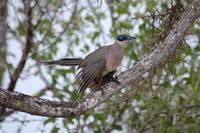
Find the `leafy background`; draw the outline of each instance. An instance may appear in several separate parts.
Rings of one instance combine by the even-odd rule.
[[[122,64],[118,69],[117,74],[132,67],[149,53],[160,45],[174,25],[180,18],[184,11],[190,3],[190,1],[172,0],[116,0],[98,1],[90,0],[80,1],[76,0],[72,1],[68,0],[46,0],[42,1],[36,0],[31,0],[33,31],[32,46],[27,58],[26,64],[20,76],[17,84],[15,90],[23,93],[57,101],[70,101],[79,99],[81,96],[77,94],[75,80],[76,69],[72,67],[65,67],[55,66],[47,67],[40,64],[40,61],[44,61],[53,60],[65,57],[83,57],[97,48],[115,40],[117,35],[121,33],[127,33],[137,37],[136,41],[129,43],[125,50],[125,57]],[[2,132],[11,132],[10,126],[14,127],[12,132],[50,132],[54,133],[61,132],[158,132],[199,132],[200,119],[199,115],[200,109],[199,99],[200,95],[200,53],[199,36],[200,23],[199,18],[187,32],[181,47],[157,68],[155,68],[137,82],[132,83],[129,87],[125,88],[118,93],[114,95],[107,101],[96,108],[80,116],[73,118],[47,118],[39,117],[17,112],[11,112],[8,116],[2,115],[0,124]],[[5,31],[6,36],[5,45],[1,46],[0,71],[0,83],[4,88],[8,87],[10,80],[9,76],[11,76],[17,66],[22,54],[25,43],[25,39],[27,35],[25,22],[27,18],[24,6],[22,1],[14,0],[7,0],[6,30]]]

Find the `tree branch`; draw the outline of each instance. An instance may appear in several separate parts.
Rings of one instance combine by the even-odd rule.
[[[1,85],[3,80],[2,80],[3,78],[6,65],[7,65],[5,61],[6,49],[6,32],[7,28],[6,26],[7,10],[7,1],[5,0],[1,0],[0,3],[0,85]]]
[[[25,48],[23,50],[23,54],[18,65],[13,74],[11,77],[11,80],[8,87],[8,90],[13,91],[15,87],[17,81],[24,67],[29,53],[32,46],[33,31],[32,28],[32,18],[31,13],[32,15],[32,9],[30,5],[30,1],[29,0],[25,0],[24,2],[24,6],[26,14],[26,34],[27,32],[26,39]]]
[[[2,45],[5,45],[5,39],[6,27],[6,23],[5,19],[6,21],[7,11],[7,1],[5,0],[1,0],[0,3],[0,47],[1,49]]]
[[[38,98],[37,97],[33,97],[19,93],[6,90],[0,89],[0,106],[7,108],[11,108],[19,111],[26,112],[33,115],[37,115],[55,117],[72,117],[80,115],[104,102],[112,96],[112,95],[132,82],[136,80],[145,74],[153,68],[157,67],[161,63],[166,60],[169,55],[174,52],[184,39],[184,34],[186,31],[200,15],[200,0],[193,0],[184,14],[181,18],[173,27],[173,28],[160,47],[156,49],[131,69],[124,72],[119,76],[119,80],[122,84],[119,86],[113,83],[106,84],[102,90],[103,91],[98,91],[93,93],[87,97],[79,101],[73,102],[56,102]]]
[[[10,82],[7,89],[11,91],[14,91],[15,86],[18,79],[20,75],[23,70],[24,67],[27,60],[28,55],[31,49],[32,45],[33,32],[32,27],[32,9],[30,3],[30,1],[29,0],[25,0],[24,3],[24,7],[26,15],[26,41],[25,46],[23,50],[23,53],[18,65],[14,71],[15,72],[11,75],[10,76]],[[5,108],[0,108],[0,116],[1,118],[4,114],[5,110]]]

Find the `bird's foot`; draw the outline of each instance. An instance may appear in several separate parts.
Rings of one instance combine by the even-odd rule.
[[[114,77],[107,77],[109,83],[110,82],[114,82],[119,85],[120,85],[122,84],[118,81],[118,77],[116,76]]]
[[[114,82],[119,85],[121,85],[121,83],[119,81],[117,76],[116,76],[111,80]]]

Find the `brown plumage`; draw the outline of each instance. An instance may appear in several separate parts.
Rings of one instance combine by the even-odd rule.
[[[118,41],[117,41],[112,45],[104,46],[99,48],[84,58],[86,59],[78,58],[67,58],[54,61],[47,62],[43,62],[48,65],[54,64],[68,66],[74,66],[78,65],[78,69],[80,69],[80,70],[77,76],[78,83],[78,92],[80,93],[85,91],[89,86],[92,87],[92,86],[98,88],[102,85],[110,81],[114,81],[116,80],[112,77],[114,73],[113,73],[120,64],[122,60],[124,54],[123,52],[124,44],[129,40],[131,40],[135,38],[127,35],[125,36],[130,38],[120,39],[118,36]]]

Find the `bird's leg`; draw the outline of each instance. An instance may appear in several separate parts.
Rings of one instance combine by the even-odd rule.
[[[118,81],[117,77],[113,77],[105,76],[103,78],[104,84],[111,82],[114,82],[119,85],[122,84]]]
[[[114,82],[118,85],[122,85],[121,84],[118,79],[116,75],[115,77],[110,80]]]
[[[101,86],[103,76],[102,75],[101,73],[99,76],[99,80],[98,85],[96,90],[99,90]],[[95,81],[96,83],[96,80]]]
[[[110,82],[114,82],[119,85],[121,84],[117,79],[117,77],[113,77],[113,76],[115,72],[116,71],[113,71],[104,76],[101,75],[103,74],[99,75],[99,77],[94,79],[94,83],[98,86],[94,88],[96,89],[94,90],[99,90],[101,87],[102,86]]]
[[[103,84],[105,84],[109,82],[114,82],[119,85],[122,84],[118,81],[117,76],[113,77],[114,74],[116,70],[113,71],[109,73],[103,77],[103,80],[107,82]]]
[[[106,74],[105,76],[109,77],[113,77],[113,76],[116,71],[115,69],[114,71],[112,71]]]
[[[95,84],[99,85],[98,84],[98,82],[96,78],[94,80]]]

